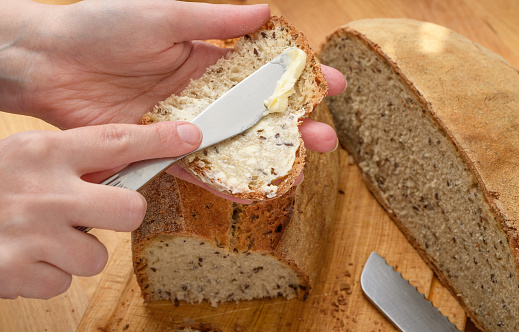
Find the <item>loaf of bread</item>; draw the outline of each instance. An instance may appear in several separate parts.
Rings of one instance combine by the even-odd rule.
[[[206,300],[213,305],[226,301],[239,301],[276,296],[305,299],[316,281],[322,264],[328,236],[333,225],[333,216],[337,190],[339,169],[337,152],[323,154],[309,151],[304,171],[305,178],[302,184],[291,189],[281,197],[248,205],[240,205],[218,197],[198,187],[166,174],[159,177],[142,191],[148,202],[148,211],[141,227],[132,233],[132,245],[134,268],[144,299],[148,301],[167,300],[177,304],[181,301],[196,303]],[[310,116],[323,122],[332,123],[331,116],[324,102]]]
[[[256,164],[256,168],[271,169],[288,160],[297,159],[286,175],[277,173],[276,178],[255,172],[258,185],[249,191],[232,188],[228,192],[242,197],[269,198],[274,194],[274,199],[258,201],[249,205],[240,205],[218,197],[196,186],[165,174],[150,183],[142,192],[148,203],[147,215],[140,228],[132,233],[132,246],[134,270],[144,298],[148,301],[167,300],[177,304],[181,301],[195,304],[205,300],[213,305],[226,301],[239,301],[276,296],[305,299],[316,281],[322,263],[328,236],[333,223],[339,168],[337,152],[322,154],[308,151],[306,164],[302,163],[305,153],[297,126],[299,119],[312,111],[326,92],[326,86],[318,64],[303,35],[281,18],[273,18],[263,29],[238,41],[232,54],[209,69],[201,79],[192,83],[180,97],[172,96],[144,118],[144,123],[174,119],[177,112],[188,120],[187,109],[197,103],[206,104],[288,47],[296,46],[307,52],[307,66],[296,85],[296,91],[289,100],[289,112],[268,118],[259,137],[263,145],[259,145],[255,132],[245,141],[252,146],[259,146],[264,150],[258,150],[251,156],[236,150],[230,157],[236,167],[252,172],[248,160],[263,159],[266,166]],[[202,158],[215,165],[225,147],[220,144],[197,155],[184,165],[188,170]],[[332,125],[331,116],[325,104],[321,104],[309,117]],[[284,177],[282,184],[268,192],[258,189],[260,181],[266,182],[279,181],[279,175]],[[291,185],[304,164],[305,180],[296,188]],[[294,142],[294,147],[283,144],[279,150],[278,142]],[[233,172],[232,176],[239,177],[240,173]],[[208,175],[194,172],[203,177]]]
[[[273,17],[264,28],[237,41],[232,52],[209,68],[202,77],[191,82],[180,95],[173,95],[159,104],[143,118],[143,123],[147,124],[159,121],[191,120],[213,102],[238,83],[288,48],[296,47],[306,52],[306,63],[301,75],[295,84],[293,94],[289,97],[287,110],[266,115],[258,124],[249,130],[233,138],[193,154],[183,159],[180,164],[196,177],[218,190],[240,198],[251,199],[268,199],[280,196],[291,188],[303,167],[305,156],[305,149],[297,126],[326,95],[327,87],[319,65],[304,36],[282,18]]]
[[[347,91],[327,100],[342,144],[356,161],[373,193],[417,250],[461,304],[478,327],[487,331],[519,331],[518,223],[519,219],[519,72],[503,59],[475,43],[445,28],[433,24],[405,19],[372,19],[352,22],[329,35],[319,56],[324,63],[342,71],[349,82]]]

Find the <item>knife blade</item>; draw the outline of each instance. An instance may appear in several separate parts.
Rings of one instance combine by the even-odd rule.
[[[435,332],[443,331],[450,332],[460,332],[452,323],[420,293],[391,266],[376,252],[372,252],[368,259],[361,275],[361,287],[364,293],[379,310],[401,331],[408,332],[415,331],[428,332],[426,331]]]
[[[201,129],[203,136],[202,143],[198,149],[188,154],[175,158],[166,158],[140,161],[130,165],[118,173],[102,182],[102,184],[122,187],[134,190],[138,190],[155,177],[161,173],[175,162],[192,153],[203,149],[239,134],[255,125],[264,115],[266,108],[263,102],[273,94],[277,82],[285,72],[290,64],[290,60],[287,55],[287,50],[263,66],[220,97],[190,122],[195,124]]]
[[[131,164],[116,174],[103,181],[101,184],[111,186],[125,188],[137,191],[153,179],[162,173],[174,163],[192,153],[203,149],[239,134],[254,126],[258,121],[262,119],[267,110],[264,103],[274,92],[278,81],[283,75],[290,65],[290,59],[287,52],[293,48],[287,48],[286,50],[236,85],[220,97],[191,121],[199,127],[203,135],[202,142],[198,149],[182,156],[174,158],[164,158],[139,161]],[[86,232],[90,231],[90,227],[77,226],[76,229]]]

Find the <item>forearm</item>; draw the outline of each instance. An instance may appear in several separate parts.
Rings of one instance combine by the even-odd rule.
[[[26,114],[31,114],[30,97],[30,91],[31,87],[34,83],[34,69],[37,63],[38,53],[37,45],[39,36],[36,29],[40,23],[38,17],[41,17],[41,11],[38,15],[37,11],[46,6],[35,3],[30,0],[0,0],[0,110],[13,113]]]

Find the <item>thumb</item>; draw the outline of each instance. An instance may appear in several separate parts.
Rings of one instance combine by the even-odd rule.
[[[266,23],[270,17],[270,9],[267,4],[259,5],[235,5],[221,4],[193,3],[177,1],[172,1],[168,9],[172,11],[167,15],[170,21],[174,38],[176,42],[180,42],[193,40],[214,39],[225,39],[238,37],[256,30]]]
[[[202,140],[202,133],[196,125],[188,122],[180,122],[166,121],[149,125],[113,124],[85,127],[70,130],[63,132],[66,136],[66,141],[71,143],[67,145],[68,153],[62,154],[67,156],[68,160],[81,175],[111,169],[137,161],[149,159],[180,156],[195,150],[200,144]]]

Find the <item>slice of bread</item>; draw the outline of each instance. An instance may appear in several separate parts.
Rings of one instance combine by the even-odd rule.
[[[287,112],[268,114],[254,127],[235,137],[186,157],[179,163],[187,170],[204,182],[218,190],[239,198],[258,200],[274,198],[286,193],[292,186],[304,166],[305,148],[298,129],[298,125],[326,95],[327,87],[319,65],[304,36],[283,18],[273,17],[262,29],[237,41],[232,52],[209,68],[201,78],[191,82],[179,96],[173,95],[158,104],[153,111],[144,116],[142,123],[147,124],[160,121],[191,120],[227,91],[289,47],[298,47],[307,54],[307,62],[302,74],[295,85],[295,92],[290,98]]]
[[[319,56],[324,63],[342,71],[349,82],[347,91],[328,100],[341,142],[355,159],[373,193],[417,250],[459,301],[479,328],[489,331],[519,331],[519,274],[518,270],[519,188],[519,72],[500,57],[450,30],[433,24],[404,19],[374,19],[353,22],[339,29],[328,37]]]
[[[145,301],[167,300],[177,304],[181,301],[195,304],[205,300],[216,306],[218,302],[251,300],[256,298],[281,297],[305,299],[318,279],[324,259],[329,234],[333,231],[335,205],[339,173],[338,151],[325,154],[309,151],[305,168],[305,181],[300,185],[292,188],[280,197],[247,205],[237,204],[213,195],[199,187],[164,174],[145,187],[142,192],[148,202],[148,210],[142,225],[132,233],[132,246],[134,270]],[[332,124],[331,116],[324,102],[311,115],[313,119]]]

